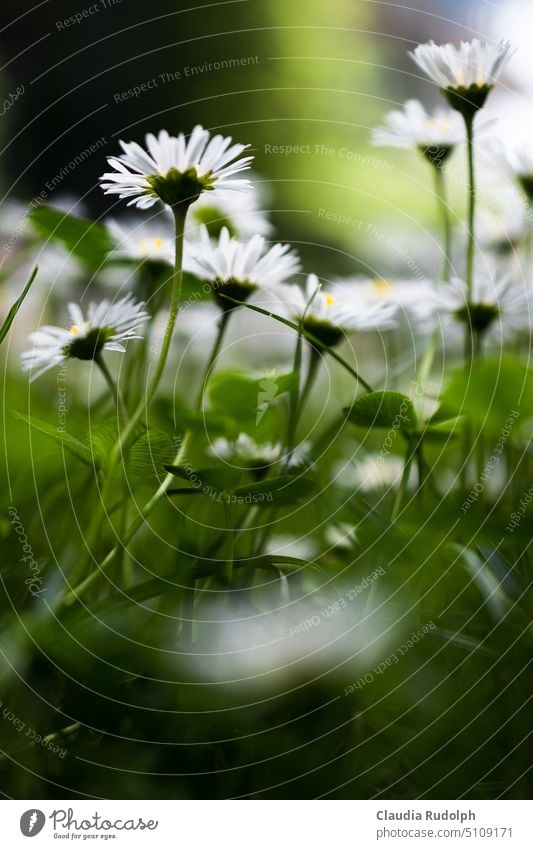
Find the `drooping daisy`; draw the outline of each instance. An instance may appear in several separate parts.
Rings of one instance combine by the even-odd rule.
[[[415,62],[427,75],[434,82],[441,88],[451,106],[462,114],[471,116],[483,106],[487,97],[497,80],[505,64],[511,56],[513,51],[511,43],[503,40],[495,45],[474,38],[471,42],[461,42],[459,47],[452,44],[437,45],[432,41],[419,45],[409,54]]]
[[[138,262],[150,261],[172,266],[174,262],[175,247],[174,242],[174,229],[171,216],[161,215],[149,221],[128,219],[121,222],[114,219],[105,220],[105,225],[114,244],[114,248],[109,255],[110,259],[124,260]]]
[[[123,151],[123,155],[108,158],[108,163],[115,170],[105,173],[100,179],[105,194],[117,194],[121,198],[130,198],[128,205],[135,205],[144,210],[152,206],[159,199],[172,208],[187,207],[198,199],[203,191],[223,190],[239,190],[247,187],[249,182],[234,178],[239,173],[249,167],[253,157],[240,157],[248,145],[232,144],[232,137],[213,136],[200,125],[196,125],[187,141],[183,133],[173,137],[165,130],[160,131],[159,135],[147,134],[145,139],[147,151],[135,142],[119,142]]]
[[[257,477],[261,477],[280,456],[282,446],[278,443],[257,444],[248,434],[241,433],[236,440],[232,441],[222,438],[215,440],[209,450],[210,454],[222,460],[229,461],[247,469]]]
[[[449,155],[457,144],[465,140],[464,125],[458,113],[451,109],[438,108],[431,115],[418,100],[411,99],[405,102],[401,110],[394,110],[385,115],[385,124],[374,129],[372,136],[372,143],[377,146],[387,146],[418,149],[433,165],[441,164]]]
[[[285,287],[279,290],[278,294],[292,318],[323,343],[331,347],[339,343],[348,330],[384,330],[397,326],[394,319],[397,309],[395,304],[366,297],[351,283],[339,282],[331,285],[327,290],[323,289],[316,274],[309,274],[304,291],[296,286]]]
[[[23,370],[32,372],[31,381],[48,370],[59,365],[69,358],[84,360],[96,360],[103,350],[125,352],[124,342],[129,339],[140,338],[136,332],[148,317],[143,304],[137,302],[129,295],[114,303],[104,300],[97,304],[91,303],[88,308],[86,319],[79,305],[71,303],[67,306],[72,326],[68,329],[52,326],[45,326],[30,334],[29,340],[33,343],[33,347],[21,355]]]
[[[480,337],[490,337],[495,341],[513,337],[516,333],[530,326],[532,304],[525,287],[508,276],[496,277],[484,275],[474,277],[471,299],[468,298],[468,289],[465,282],[458,278],[453,278],[447,285],[436,290],[434,295],[436,308],[443,317],[449,317],[457,324],[468,326]]]
[[[289,245],[276,243],[270,247],[262,236],[256,235],[244,242],[230,236],[227,229],[223,228],[217,240],[210,240],[207,228],[203,227],[198,240],[190,245],[189,256],[186,262],[187,269],[200,278],[211,284],[215,300],[224,311],[232,310],[235,306],[223,298],[224,294],[242,302],[258,289],[283,283],[300,269],[300,261]]]
[[[211,237],[218,237],[222,228],[226,227],[232,236],[242,239],[246,239],[256,234],[263,236],[271,235],[273,228],[265,213],[260,209],[262,194],[252,182],[253,191],[241,192],[226,192],[222,189],[214,193],[204,194],[191,206],[188,217],[187,230],[193,239],[199,227],[205,225]]]

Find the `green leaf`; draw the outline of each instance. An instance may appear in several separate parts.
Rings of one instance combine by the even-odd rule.
[[[351,422],[358,426],[373,428],[394,428],[403,431],[410,431],[416,428],[417,422],[414,406],[410,398],[402,393],[390,391],[377,391],[363,395],[355,401],[351,408],[346,408],[345,412]]]
[[[0,329],[0,344],[2,343],[10,328],[20,308],[34,281],[38,271],[38,266],[35,266],[21,294],[11,307]]]
[[[296,377],[295,373],[266,375],[259,378],[254,378],[236,371],[216,373],[209,383],[209,398],[214,409],[226,415],[238,420],[255,418],[258,424],[268,408],[272,404],[283,394],[290,391],[295,385]]]
[[[113,243],[105,227],[95,222],[79,218],[49,207],[41,206],[34,210],[30,217],[37,230],[48,238],[60,242],[67,250],[71,254],[77,258],[92,270],[98,270],[106,260],[108,252],[113,248]]]
[[[239,502],[252,503],[259,507],[276,507],[292,505],[308,497],[315,490],[315,483],[308,478],[282,475],[277,477],[249,484],[235,489],[233,494]]]
[[[453,411],[456,416],[467,415],[480,427],[498,436],[504,429],[510,431],[513,435],[524,429],[530,430],[530,420],[533,416],[533,372],[517,359],[509,356],[477,362],[470,367],[458,369],[453,373],[441,399],[446,408]]]
[[[79,459],[88,465],[92,468],[95,466],[96,460],[90,447],[67,432],[59,430],[57,426],[53,426],[39,419],[22,414],[14,411],[14,416],[36,430],[52,439]]]
[[[191,485],[191,490],[199,493],[210,494],[226,491],[231,492],[238,484],[242,478],[242,472],[235,469],[220,467],[216,467],[196,470],[192,468],[188,468],[167,464],[164,468],[172,474],[190,483]]]

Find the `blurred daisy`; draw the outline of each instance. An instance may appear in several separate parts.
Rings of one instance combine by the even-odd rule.
[[[465,136],[464,125],[458,113],[451,109],[438,108],[431,115],[418,100],[411,99],[405,102],[401,110],[393,110],[386,115],[385,124],[374,129],[372,136],[372,143],[377,146],[387,146],[418,149],[432,164],[441,164],[448,156],[457,144],[464,141]]]
[[[122,343],[129,339],[138,338],[137,331],[148,317],[144,309],[144,304],[135,302],[131,296],[127,296],[114,303],[104,300],[97,304],[89,304],[86,319],[80,307],[72,303],[67,306],[72,326],[68,330],[53,326],[45,326],[29,335],[29,340],[33,343],[33,347],[21,355],[23,370],[32,372],[31,381],[50,369],[59,365],[69,358],[85,360],[96,360],[103,350],[126,352]]]
[[[121,222],[114,219],[108,219],[105,224],[114,246],[108,257],[111,259],[139,262],[151,261],[173,266],[174,262],[175,247],[174,242],[174,229],[172,220],[170,216],[162,215],[148,221],[144,220],[138,221],[132,219]]]
[[[257,476],[262,476],[274,462],[279,459],[282,446],[278,443],[257,444],[248,434],[242,433],[233,442],[223,438],[215,440],[208,453],[222,460],[230,461],[251,471]]]
[[[205,225],[211,237],[218,237],[222,228],[226,227],[231,235],[238,238],[245,239],[257,234],[268,237],[273,232],[273,228],[266,215],[259,207],[261,203],[261,194],[253,184],[254,191],[245,192],[225,192],[221,190],[213,194],[204,194],[191,206],[187,221],[187,232],[193,239],[199,227]]]
[[[147,134],[145,138],[147,151],[135,142],[126,143],[120,140],[123,155],[108,158],[108,163],[114,170],[104,174],[100,179],[105,194],[117,194],[121,198],[130,198],[128,205],[135,205],[143,209],[153,206],[158,199],[171,207],[188,206],[200,197],[202,192],[220,189],[239,190],[248,187],[248,181],[234,179],[235,175],[249,167],[253,157],[240,157],[248,145],[232,144],[232,137],[213,136],[200,125],[196,125],[187,141],[183,133],[173,137],[165,130],[160,131],[159,135]]]
[[[189,256],[186,262],[187,269],[203,280],[210,283],[216,301],[224,311],[231,311],[235,306],[220,296],[227,295],[238,300],[245,300],[257,289],[283,283],[300,269],[299,259],[289,246],[277,243],[269,248],[263,236],[256,235],[244,242],[230,236],[228,229],[223,228],[217,240],[210,240],[207,228],[203,227],[199,239],[190,245]]]
[[[344,486],[353,487],[355,486],[357,490],[368,491],[379,489],[389,489],[400,482],[404,467],[404,462],[402,458],[391,455],[369,454],[361,458],[357,455],[348,461],[340,461],[334,468],[334,480]]]
[[[466,282],[454,277],[447,286],[436,290],[434,296],[437,310],[444,316],[448,316],[456,323],[471,327],[479,337],[489,336],[495,341],[513,337],[516,333],[530,326],[530,301],[525,287],[513,281],[507,276],[496,278],[487,275],[474,277],[472,296],[469,302]]]
[[[471,115],[481,108],[513,51],[510,42],[502,40],[496,45],[474,39],[469,42],[461,42],[459,48],[452,44],[437,45],[432,41],[419,45],[409,55],[427,76],[442,89],[453,109]]]
[[[355,285],[344,282],[333,284],[326,290],[323,289],[317,276],[311,273],[307,278],[305,290],[295,286],[285,287],[278,293],[290,315],[306,330],[325,344],[331,347],[339,343],[348,330],[385,330],[397,326],[394,318],[397,308],[395,304],[366,297],[356,289]]]
[[[490,152],[496,161],[507,175],[519,184],[527,196],[529,201],[533,201],[533,144],[529,135],[519,137],[515,135],[512,140],[508,139],[500,139],[494,140],[490,147]]]
[[[378,278],[366,278],[362,277],[349,281],[345,281],[345,285],[353,287],[366,299],[395,305],[398,311],[408,317],[412,316],[417,319],[426,320],[434,315],[433,291],[429,284],[421,280],[412,279]]]

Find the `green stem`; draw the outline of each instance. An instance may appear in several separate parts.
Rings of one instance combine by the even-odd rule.
[[[105,507],[113,481],[113,475],[120,460],[124,460],[124,451],[158,387],[167,361],[178,312],[181,293],[184,233],[187,210],[177,207],[174,211],[175,229],[175,265],[172,278],[171,297],[166,328],[158,360],[150,382],[143,396],[131,416],[127,420],[123,430],[119,429],[119,436],[111,451],[105,479],[97,506],[87,533],[86,544],[89,560],[93,560],[93,552],[103,516],[105,512]],[[89,586],[102,573],[99,565],[79,586]],[[128,543],[130,528],[124,535],[124,541],[113,547],[111,561],[118,550]],[[65,599],[69,604],[75,597],[77,592],[76,588],[66,595]],[[135,523],[135,533],[144,521],[143,512]]]
[[[452,264],[452,236],[450,216],[446,196],[445,178],[444,171],[441,164],[434,164],[435,188],[439,212],[441,217],[443,232],[443,251],[444,255],[441,276],[443,282],[448,282],[451,276]]]
[[[224,510],[225,514],[227,531],[226,536],[227,543],[226,566],[226,581],[229,587],[232,584],[235,558],[235,546],[234,531],[231,506],[229,501],[224,501]]]
[[[471,304],[473,295],[474,268],[475,246],[475,210],[476,196],[474,154],[474,117],[464,117],[466,127],[467,141],[468,181],[468,238],[466,264],[467,302]]]
[[[402,503],[406,495],[410,472],[412,463],[416,453],[416,446],[414,449],[411,440],[407,440],[407,445],[403,471],[401,480],[393,508],[391,518],[391,522],[395,521],[400,511]]]
[[[95,358],[95,363],[99,368],[110,390],[114,400],[119,420],[125,421],[127,418],[127,413],[122,395],[109,370],[100,352]]]

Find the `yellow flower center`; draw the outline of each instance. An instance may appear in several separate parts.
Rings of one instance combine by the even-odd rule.
[[[324,296],[324,303],[328,306],[334,306],[338,303],[335,297],[329,293],[325,293]]]
[[[165,239],[158,237],[152,237],[154,238],[142,239],[139,243],[139,250],[143,255],[148,256],[155,252],[160,252],[164,249],[165,245]]]
[[[375,291],[379,296],[386,297],[391,296],[393,292],[393,289],[391,285],[387,280],[383,279],[380,279],[373,281],[372,285]]]
[[[76,335],[79,331],[79,327],[76,325],[72,325],[69,331],[72,335]]]
[[[460,67],[456,72],[456,79],[459,86],[462,86],[464,83],[464,75],[463,71]]]

